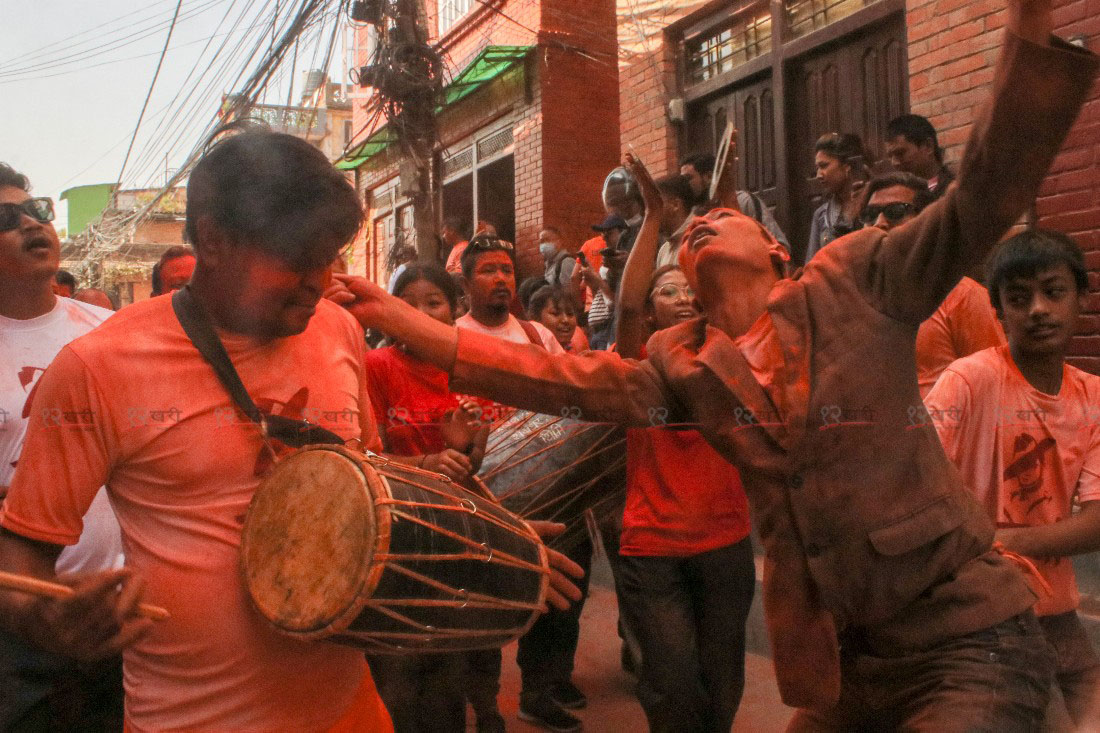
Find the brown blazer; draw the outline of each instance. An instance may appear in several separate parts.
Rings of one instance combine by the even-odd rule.
[[[781,690],[788,705],[829,706],[840,693],[837,629],[855,629],[879,652],[926,646],[989,626],[1027,609],[1035,600],[1018,569],[991,549],[993,527],[946,458],[931,423],[925,423],[917,385],[914,347],[917,329],[968,270],[981,260],[1030,203],[1086,96],[1097,69],[1097,57],[1056,40],[1050,49],[1009,36],[999,63],[992,103],[974,126],[955,187],[909,224],[888,233],[869,227],[836,241],[814,258],[799,279],[779,281],[753,334],[765,334],[777,354],[766,385],[755,377],[743,344],[699,319],[656,334],[648,344],[648,361],[623,360],[605,353],[550,357],[531,347],[508,345],[460,331],[452,388],[533,410],[557,413],[564,407],[579,408],[586,419],[648,426],[655,421],[696,422],[710,443],[740,469],[766,555],[764,602]]]

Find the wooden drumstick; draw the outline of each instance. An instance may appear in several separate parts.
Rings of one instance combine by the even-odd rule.
[[[0,571],[0,588],[46,597],[58,599],[64,599],[74,594],[73,589],[65,585],[44,581],[30,576],[14,574]],[[138,606],[138,614],[149,619],[160,621],[170,619],[170,614],[165,608],[143,603]]]

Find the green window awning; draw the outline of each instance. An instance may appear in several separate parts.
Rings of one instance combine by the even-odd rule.
[[[481,51],[452,81],[443,91],[443,102],[436,110],[437,114],[447,108],[465,98],[511,69],[514,65],[523,61],[535,46],[504,46],[490,45]],[[378,130],[363,143],[342,157],[336,164],[337,169],[348,170],[356,168],[385,149],[396,139],[387,124]]]

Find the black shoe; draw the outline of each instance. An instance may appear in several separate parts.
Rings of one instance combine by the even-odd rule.
[[[559,684],[550,689],[550,697],[561,707],[567,710],[576,710],[583,709],[587,704],[587,698],[570,680]]]
[[[581,721],[564,710],[553,700],[548,692],[526,693],[521,695],[518,717],[525,721],[559,733],[570,733],[581,730]]]

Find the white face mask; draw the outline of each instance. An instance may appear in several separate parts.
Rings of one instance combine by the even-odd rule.
[[[542,242],[539,246],[540,253],[544,259],[548,259],[556,253],[557,247],[551,242]]]
[[[599,270],[599,274],[602,279],[606,279],[609,274],[609,268],[606,266],[601,266]]]

